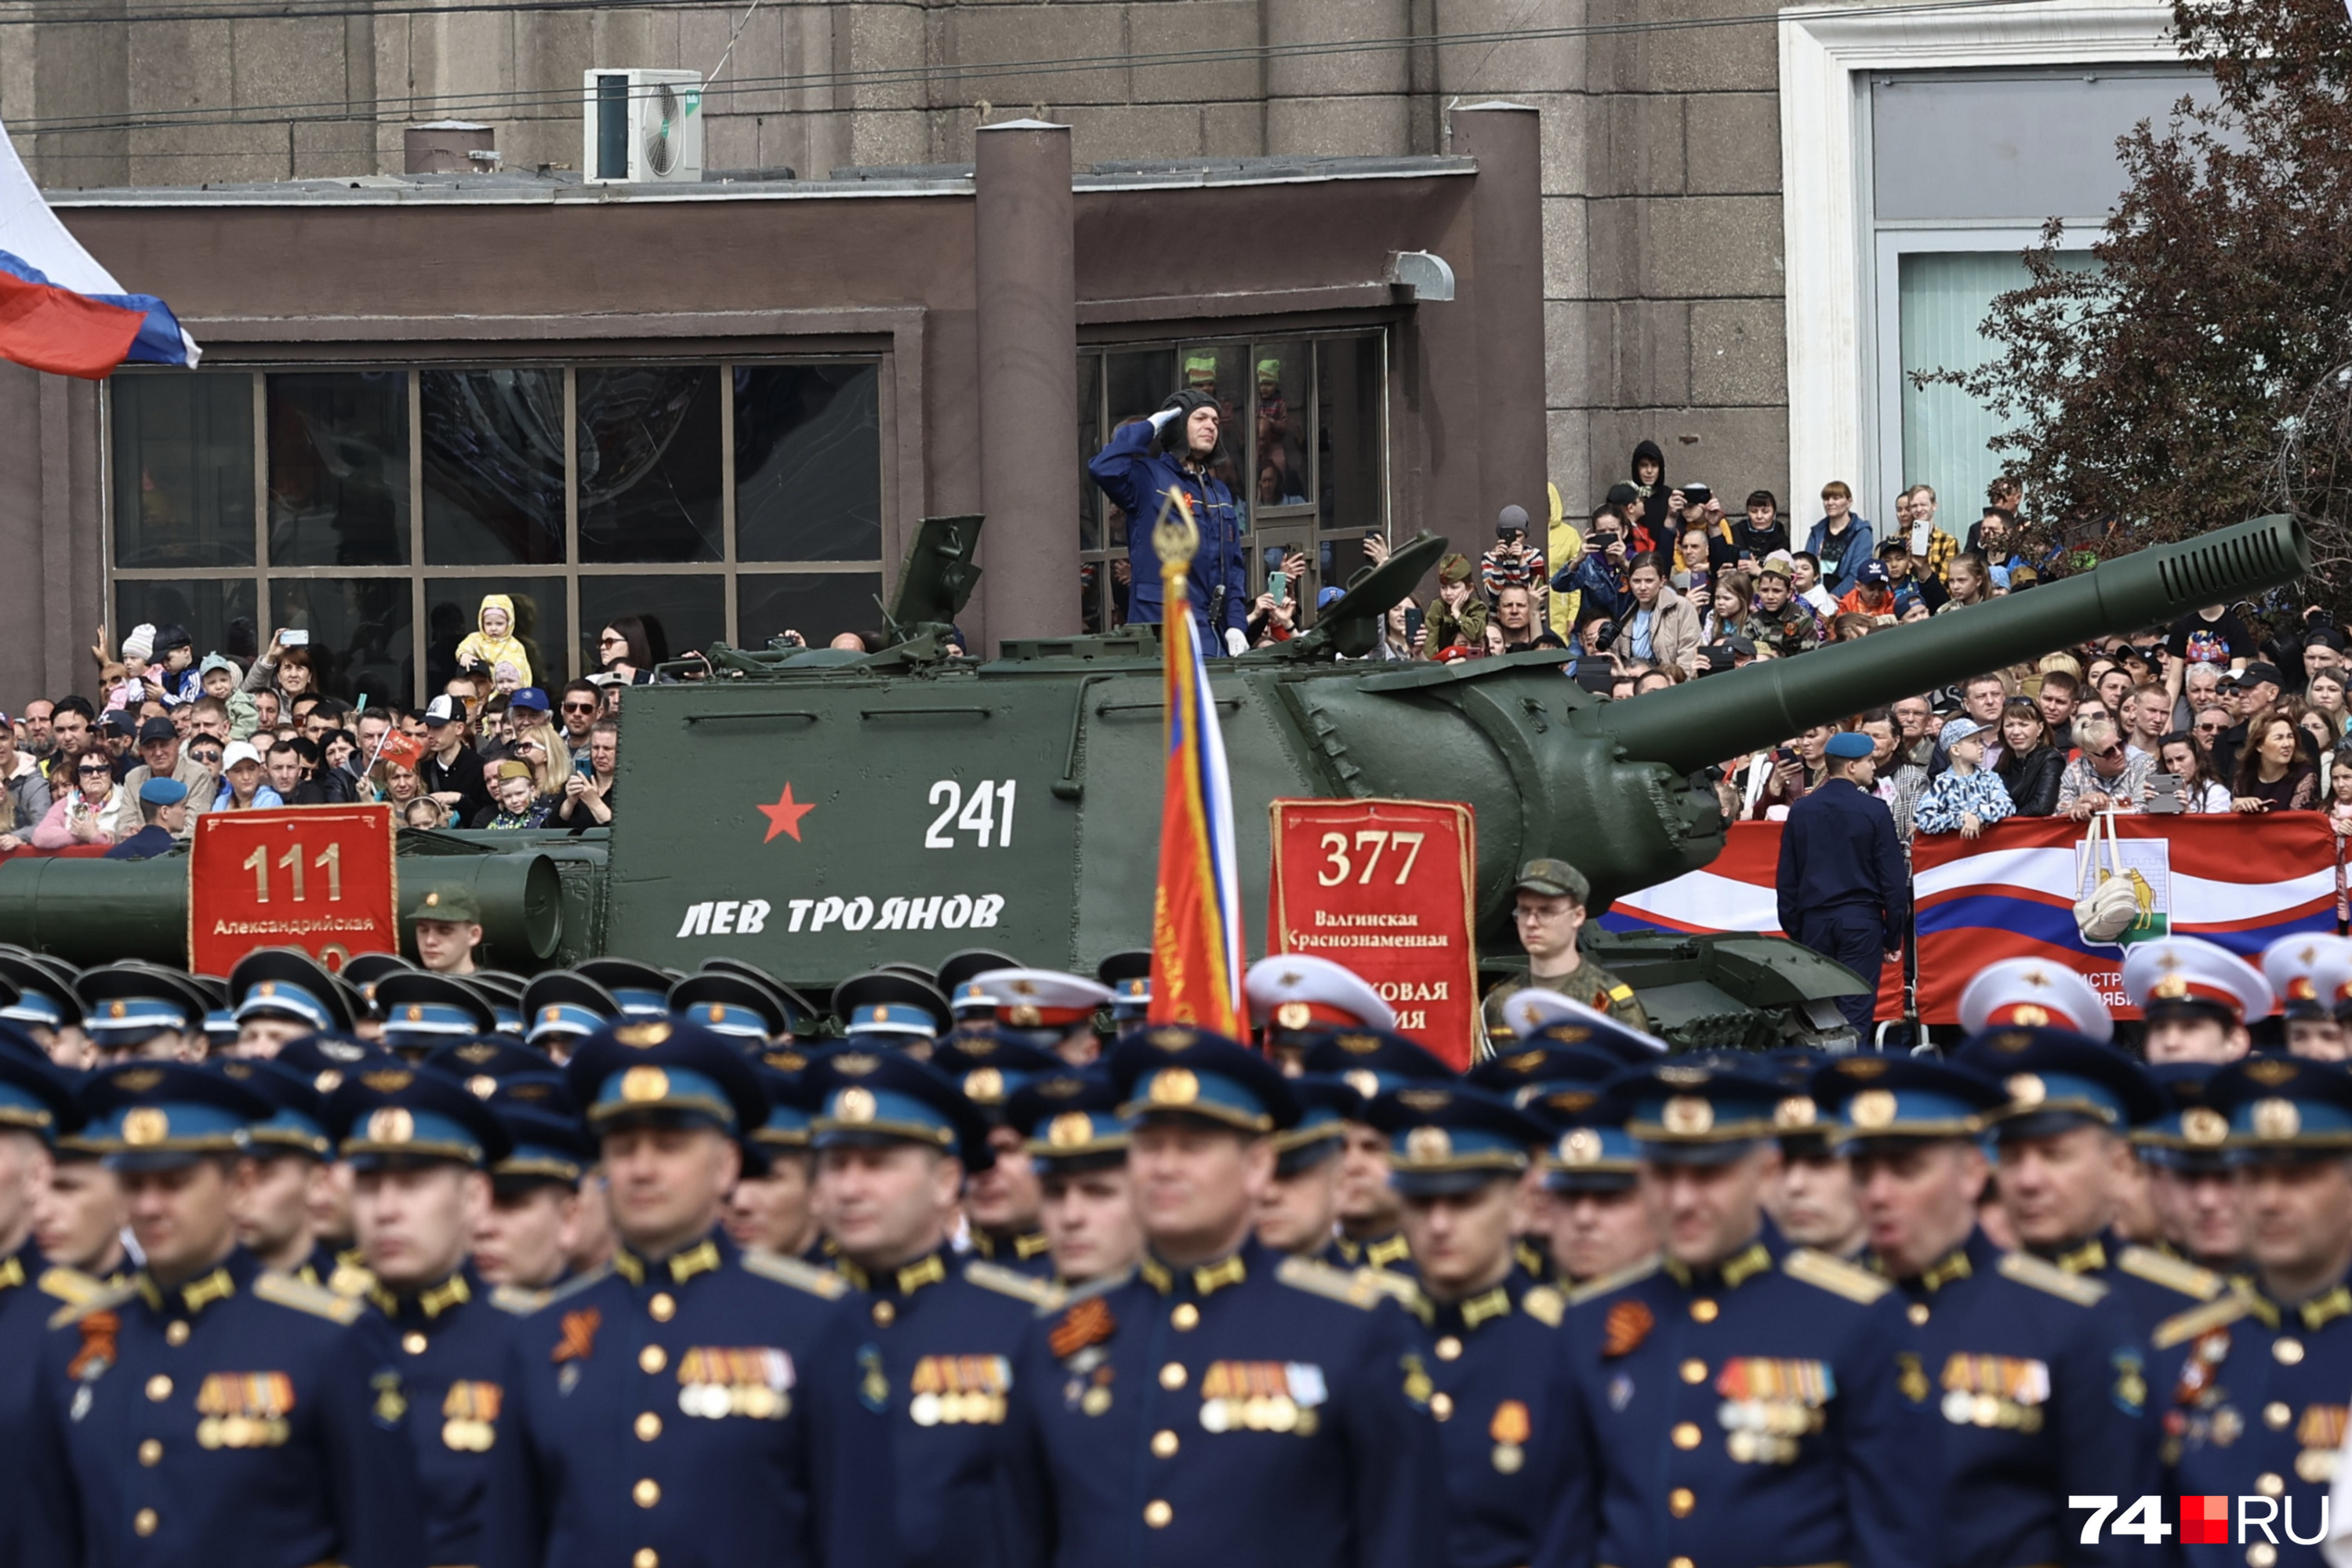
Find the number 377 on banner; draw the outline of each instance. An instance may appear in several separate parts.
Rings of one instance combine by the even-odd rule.
[[[195,818],[190,866],[190,964],[196,973],[224,974],[245,954],[264,947],[299,947],[334,971],[353,952],[398,951],[394,833],[391,806],[380,804],[205,814]]]
[[[1475,858],[1474,819],[1467,805],[1422,801],[1289,799],[1273,801],[1268,952],[1313,953],[1341,964],[1368,981],[1397,1014],[1399,1030],[1421,1040],[1459,1069],[1469,1064],[1475,1037],[1476,984],[1472,907]]]

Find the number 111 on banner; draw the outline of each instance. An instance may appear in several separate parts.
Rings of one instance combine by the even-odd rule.
[[[204,815],[195,818],[189,868],[190,963],[197,973],[226,974],[246,953],[266,947],[291,947],[307,952],[333,972],[353,952],[398,951],[394,814],[388,805],[309,806]]]

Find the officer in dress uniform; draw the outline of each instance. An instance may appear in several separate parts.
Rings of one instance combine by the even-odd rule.
[[[1781,1158],[1780,1172],[1768,1194],[1767,1211],[1784,1236],[1794,1244],[1812,1247],[1851,1262],[1860,1262],[1864,1247],[1864,1226],[1851,1165],[1811,1095],[1811,1081],[1827,1056],[1799,1047],[1771,1052],[1766,1061],[1785,1092],[1773,1115]]]
[[[133,960],[83,971],[76,985],[83,1008],[84,1028],[101,1061],[133,1057],[187,1061],[201,1059],[205,1047],[201,1025],[209,1002],[188,975],[157,969]]]
[[[2245,1222],[2226,1144],[2226,1121],[2210,1105],[2207,1091],[2220,1064],[2184,1061],[2150,1068],[2150,1076],[2168,1102],[2163,1115],[2132,1129],[2130,1137],[2150,1175],[2152,1195],[2164,1236],[2159,1250],[2227,1279],[2247,1269]]]
[[[1111,1003],[1112,992],[1101,983],[1068,973],[1009,966],[979,973],[973,982],[992,998],[992,1032],[1000,1039],[1027,1045],[1055,1054],[1067,1066],[1083,1067],[1100,1057],[1100,1038],[1093,1026],[1097,1011]]]
[[[423,1498],[428,1563],[497,1568],[536,1568],[506,1554],[513,1540],[494,1543],[490,1522],[498,1490],[526,1486],[503,1420],[511,1323],[535,1303],[530,1292],[505,1292],[486,1283],[467,1259],[471,1232],[488,1204],[488,1169],[510,1152],[504,1128],[481,1098],[436,1070],[403,1067],[362,1075],[342,1084],[326,1105],[325,1118],[341,1156],[354,1173],[353,1213],[362,1256],[375,1282],[366,1298],[396,1339],[404,1393],[411,1408],[406,1425]]]
[[[811,1125],[822,1099],[806,1079],[807,1055],[791,1047],[772,1047],[763,1053],[757,1073],[768,1101],[768,1119],[753,1132],[751,1142],[760,1158],[757,1171],[749,1164],[728,1198],[726,1224],[730,1234],[743,1248],[796,1258],[820,1267],[830,1267],[834,1258],[824,1243],[814,1212]]]
[[[2147,1367],[2132,1325],[2098,1282],[2067,1274],[2025,1253],[2001,1253],[1976,1226],[1976,1203],[1989,1169],[1975,1139],[2009,1100],[2001,1086],[1959,1066],[1906,1057],[1852,1055],[1824,1065],[1811,1079],[1811,1097],[1851,1158],[1868,1226],[1871,1267],[1895,1282],[1916,1337],[1903,1373],[1938,1415],[1934,1484],[1924,1496],[1942,1503],[1941,1561],[1957,1568],[2015,1568],[2048,1563],[2138,1563],[2145,1548],[2133,1538],[2109,1535],[2083,1549],[2069,1498],[2084,1493],[2132,1498],[2159,1490],[2156,1420],[2147,1413]]]
[[[1370,1119],[1391,1137],[1392,1178],[1403,1199],[1403,1226],[1412,1244],[1418,1281],[1406,1303],[1420,1329],[1420,1346],[1433,1385],[1429,1411],[1438,1423],[1450,1516],[1446,1561],[1454,1568],[1503,1568],[1568,1561],[1586,1543],[1563,1538],[1555,1516],[1570,1471],[1590,1462],[1574,1443],[1566,1343],[1558,1331],[1567,1309],[1563,1293],[1517,1267],[1511,1233],[1518,1183],[1529,1167],[1528,1147],[1543,1141],[1543,1129],[1497,1098],[1472,1087],[1423,1085],[1384,1095],[1370,1105]]]
[[[558,970],[540,974],[526,987],[522,999],[525,1044],[546,1052],[558,1066],[566,1061],[577,1042],[621,1017],[620,1005],[602,985],[572,972]]]
[[[382,1045],[383,1048],[414,1061],[446,1045],[462,1043],[495,1032],[496,1016],[488,1002],[476,990],[452,975],[419,971],[389,974],[376,983],[375,997],[385,1016]]]
[[[1392,1031],[1396,1023],[1394,1011],[1369,983],[1339,963],[1313,954],[1271,954],[1251,965],[1244,974],[1244,991],[1252,1026],[1263,1051],[1293,1076],[1303,1070],[1307,1050],[1323,1036],[1335,1030]]]
[[[935,985],[901,971],[883,969],[851,977],[834,989],[831,1002],[847,1039],[873,1049],[904,1049],[927,1057],[933,1041],[952,1027],[952,1014],[947,999]]]
[[[1776,883],[1780,926],[1804,945],[1850,969],[1864,982],[1867,990],[1837,999],[1837,1005],[1864,1043],[1870,1037],[1883,956],[1897,954],[1908,919],[1909,879],[1888,805],[1869,792],[1874,776],[1872,740],[1858,731],[1832,734],[1824,749],[1827,779],[1790,806],[1781,839]]]
[[[1790,1247],[1764,1216],[1761,1196],[1780,1156],[1772,1141],[1780,1086],[1742,1060],[1683,1058],[1628,1070],[1612,1084],[1610,1100],[1640,1147],[1643,1181],[1664,1233],[1664,1258],[1595,1281],[1572,1294],[1567,1323],[1577,1411],[1591,1464],[1572,1481],[1568,1500],[1571,1538],[1594,1542],[1593,1560],[1624,1568],[1731,1563],[1899,1564],[1938,1561],[1924,1458],[1931,1444],[1925,1406],[1905,1387],[1910,1331],[1888,1281],[1815,1250]]]
[[[50,1058],[68,1067],[81,1066],[89,1042],[83,1030],[83,1006],[75,985],[76,973],[59,960],[17,949],[0,949],[0,981],[7,989],[0,994],[0,1021],[23,1028]]]
[[[1288,1080],[1299,1114],[1297,1122],[1271,1136],[1276,1157],[1272,1178],[1259,1201],[1254,1227],[1258,1240],[1276,1252],[1309,1258],[1338,1268],[1356,1267],[1342,1252],[1338,1230],[1341,1180],[1349,1124],[1366,1124],[1362,1096],[1354,1086],[1338,1077],[1305,1073]]]
[[[553,1291],[542,1308],[514,1324],[499,1447],[519,1441],[530,1470],[523,1507],[500,1510],[500,1526],[522,1534],[521,1561],[561,1568],[715,1568],[749,1562],[867,1567],[893,1561],[878,1521],[891,1517],[894,1498],[878,1362],[837,1278],[797,1260],[742,1253],[719,1226],[724,1200],[744,1160],[740,1141],[767,1115],[751,1068],[730,1040],[691,1021],[663,1017],[625,1021],[583,1040],[565,1074],[600,1142],[617,1245],[610,1262]]]
[[[1632,986],[1582,952],[1580,943],[1591,895],[1589,881],[1579,868],[1561,859],[1542,858],[1525,862],[1513,887],[1517,929],[1529,959],[1529,973],[1507,979],[1487,991],[1481,1016],[1490,1042],[1517,1036],[1525,1025],[1507,1012],[1505,1005],[1517,993],[1529,988],[1544,988],[1601,1012],[1633,1029],[1647,1032],[1652,1024]]]
[[[215,1070],[189,1064],[136,1061],[100,1070],[80,1089],[90,1137],[123,1177],[144,1266],[130,1283],[56,1314],[41,1349],[28,1560],[51,1563],[197,1565],[337,1563],[353,1568],[418,1568],[425,1562],[415,1472],[404,1426],[407,1403],[390,1345],[360,1305],[265,1269],[235,1238],[234,1194],[252,1175],[244,1160],[248,1127],[273,1115],[272,1103]]]
[[[508,1153],[490,1166],[490,1199],[471,1239],[474,1268],[482,1279],[512,1301],[528,1293],[541,1298],[566,1281],[570,1273],[564,1245],[582,1207],[581,1185],[597,1155],[561,1077],[513,1076],[501,1080],[486,1104],[500,1123],[509,1142]]]
[[[2276,999],[2283,1022],[2280,1041],[2289,1054],[2340,1062],[2352,1053],[2352,1046],[2336,1016],[2332,1002],[2322,997],[2318,984],[2318,969],[2325,961],[2352,952],[2352,939],[2315,931],[2304,931],[2276,939],[2264,948],[2260,967]]]
[[[247,1148],[255,1165],[255,1181],[239,1201],[238,1239],[266,1268],[287,1273],[313,1287],[331,1288],[339,1269],[336,1250],[320,1240],[316,1229],[333,1148],[325,1128],[323,1100],[308,1075],[276,1059],[240,1058],[222,1061],[220,1071],[270,1100],[274,1114],[248,1128]]]
[[[2222,1499],[2216,1527],[2193,1533],[2185,1520],[2179,1534],[2181,1557],[2194,1568],[2320,1568],[2323,1513],[2346,1433],[2346,1394],[2352,1374],[2352,1077],[2332,1064],[2260,1055],[2223,1068],[2208,1085],[2211,1109],[2227,1119],[2227,1145],[2238,1162],[2254,1272],[2245,1286],[2168,1318],[2157,1329],[2155,1396],[2161,1409],[2173,1487],[2187,1506]]]
[[[2269,1016],[2273,1007],[2272,990],[2259,969],[2218,944],[2197,938],[2173,936],[2135,944],[2126,951],[2122,973],[2123,987],[2131,1004],[2141,1010],[2145,1023],[2143,1043],[2145,1059],[2152,1065],[2181,1060],[2229,1061],[2243,1056],[2251,1049],[2251,1026]]]
[[[983,1169],[994,1159],[987,1123],[944,1071],[908,1054],[859,1044],[819,1058],[811,1070],[824,1101],[810,1130],[817,1163],[818,1202],[872,1356],[878,1398],[887,1400],[898,1492],[895,1519],[897,1563],[910,1568],[992,1563],[997,1542],[987,1528],[1012,1384],[1012,1354],[1034,1312],[1061,1297],[1050,1283],[983,1258],[959,1259],[948,1241],[967,1172]]]
[[[1011,1123],[1006,1111],[1011,1097],[1032,1080],[1065,1073],[1069,1064],[1053,1050],[991,1026],[960,1030],[934,1047],[931,1062],[961,1087],[965,1099],[988,1124],[993,1161],[968,1173],[963,1205],[971,1250],[981,1258],[1044,1280],[1055,1272],[1043,1225],[1041,1184],[1021,1130]]]
[[[51,1065],[29,1036],[13,1026],[0,1024],[0,1568],[41,1568],[20,1551],[23,1526],[33,1501],[22,1492],[27,1479],[27,1462],[22,1449],[32,1436],[37,1407],[36,1381],[47,1321],[55,1312],[87,1300],[100,1289],[96,1280],[46,1258],[33,1238],[35,1202],[48,1176],[50,1150],[59,1133],[79,1123],[68,1077]]]
[[[339,1164],[330,1164],[323,1173],[327,1179],[312,1190],[319,1205],[312,1217],[314,1249],[309,1268],[319,1283],[338,1295],[360,1300],[373,1284],[355,1244],[350,1211],[350,1173]],[[328,1034],[316,1034],[287,1042],[274,1059],[277,1068],[302,1076],[320,1098],[332,1093],[348,1077],[402,1066],[403,1059],[372,1044]]]
[[[1142,1240],[1126,1167],[1131,1128],[1119,1113],[1118,1092],[1106,1069],[1097,1065],[1083,1070],[1066,1070],[1033,1079],[1013,1096],[1007,1110],[1011,1124],[1024,1137],[1042,1188],[1044,1226],[1051,1247],[1056,1283],[1066,1288],[1131,1271],[1142,1254]]]
[[[1657,1226],[1638,1187],[1639,1151],[1601,1086],[1621,1068],[1580,1079],[1568,1076],[1579,1068],[1578,1057],[1601,1059],[1601,1054],[1573,1046],[1559,1053],[1551,1070],[1560,1075],[1517,1101],[1550,1131],[1550,1138],[1538,1158],[1543,1200],[1538,1235],[1545,1268],[1529,1271],[1574,1290],[1606,1277],[1655,1264],[1661,1245]]]
[[[787,1044],[813,1034],[820,1014],[806,997],[759,966],[743,960],[723,956],[705,959],[698,973],[730,975],[751,981],[782,1010],[783,1026],[770,1037],[768,1044]]]
[[[669,1016],[668,994],[677,978],[667,971],[636,960],[608,956],[586,960],[573,966],[572,972],[595,983],[610,994],[620,1007],[623,1020],[654,1019]]]
[[[1111,1071],[1135,1128],[1129,1166],[1149,1250],[1132,1275],[1096,1283],[1029,1325],[1013,1373],[1013,1458],[1005,1474],[1017,1568],[1084,1568],[1112,1563],[1218,1563],[1224,1568],[1289,1568],[1306,1561],[1339,1568],[1423,1568],[1444,1560],[1445,1516],[1441,1458],[1428,1411],[1435,1384],[1403,1312],[1369,1279],[1272,1251],[1251,1237],[1255,1194],[1272,1169],[1270,1137],[1297,1115],[1285,1079],[1263,1057],[1234,1042],[1183,1026],[1137,1030],[1112,1053]]]
[[[1411,1273],[1410,1247],[1399,1223],[1401,1202],[1389,1179],[1388,1136],[1367,1121],[1350,1121],[1345,1126],[1339,1199],[1338,1252],[1346,1266]],[[1322,1035],[1306,1052],[1302,1061],[1307,1073],[1341,1078],[1368,1103],[1376,1096],[1415,1083],[1457,1081],[1451,1068],[1437,1056],[1406,1037],[1384,1030],[1345,1029]]]
[[[237,1028],[228,1054],[264,1058],[274,1057],[283,1043],[319,1031],[348,1034],[353,1026],[353,998],[345,986],[303,951],[282,948],[257,950],[234,964],[226,980],[226,1001]]]
[[[2118,1194],[2133,1175],[2129,1130],[2161,1116],[2166,1105],[2144,1067],[2110,1047],[2056,1027],[1996,1026],[1969,1039],[1956,1059],[2005,1087],[2012,1104],[1990,1123],[1998,1146],[2000,1202],[2021,1247],[2070,1273],[2106,1284],[2145,1339],[2158,1321],[2227,1289],[2224,1278],[2144,1245],[2124,1243],[2112,1229]]]
[[[1112,991],[1111,1013],[1114,1025],[1122,1032],[1144,1022],[1150,1007],[1151,993],[1151,954],[1148,948],[1119,951],[1106,956],[1097,965],[1097,979]]]

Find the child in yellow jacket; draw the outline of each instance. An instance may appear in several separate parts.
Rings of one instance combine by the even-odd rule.
[[[520,687],[536,684],[524,646],[514,635],[514,616],[511,598],[502,595],[488,595],[482,599],[478,616],[478,630],[463,639],[455,652],[459,669],[479,668],[488,671],[501,664],[511,664],[519,674]]]

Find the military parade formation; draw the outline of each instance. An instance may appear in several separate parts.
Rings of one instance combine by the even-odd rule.
[[[20,949],[0,952],[0,1564],[687,1568],[705,1564],[1494,1568],[2319,1563],[2352,1384],[2352,1083],[2339,1009],[2352,1013],[2352,942],[2294,938],[2255,964],[2190,938],[2141,943],[2124,967],[2147,1060],[2122,1048],[2102,996],[2071,970],[2008,959],[1968,985],[1961,1042],[1939,1055],[1668,1053],[1616,977],[1559,952],[1558,903],[1582,905],[1575,868],[1539,860],[1518,879],[1538,972],[1490,996],[1485,1053],[1463,1073],[1404,1034],[1373,986],[1328,959],[1286,954],[1251,966],[1247,1041],[1149,1020],[1150,956],[1124,952],[1082,977],[976,948],[931,969],[890,964],[837,985],[827,1015],[754,968],[720,960],[690,975],[607,958],[532,978],[430,972],[371,954],[331,974],[297,952],[263,950],[217,981],[129,961],[82,972]],[[447,889],[417,917],[463,925],[468,895]]]

